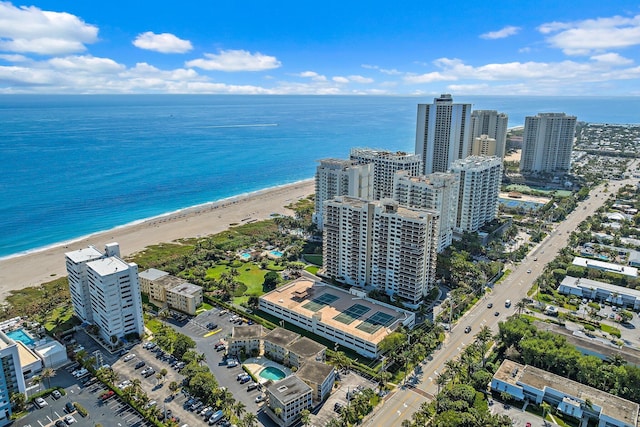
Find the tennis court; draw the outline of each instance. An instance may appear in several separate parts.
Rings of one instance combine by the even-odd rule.
[[[311,311],[316,312],[323,308],[325,306],[329,305],[339,299],[339,297],[328,293],[325,293],[313,299],[307,303],[303,305],[303,309],[304,308]]]
[[[347,325],[351,324],[354,321],[359,318],[370,310],[370,308],[359,304],[354,304],[346,310],[333,318],[338,321]]]
[[[361,330],[367,333],[371,334],[375,332],[379,329],[384,326],[389,326],[395,319],[395,317],[390,315],[383,312],[378,311],[373,315],[356,327],[356,328]]]

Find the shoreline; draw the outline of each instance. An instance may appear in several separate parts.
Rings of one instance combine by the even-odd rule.
[[[292,214],[283,206],[312,194],[315,190],[314,179],[309,179],[238,195],[212,202],[208,202],[144,219],[48,246],[0,258],[0,281],[3,285],[0,291],[0,302],[4,301],[11,291],[41,284],[67,275],[64,253],[93,245],[101,251],[106,243],[117,241],[120,245],[122,258],[140,251],[148,246],[161,243],[168,243],[181,238],[202,237],[224,231],[234,223],[242,224],[247,217],[258,220],[270,219],[272,213]]]

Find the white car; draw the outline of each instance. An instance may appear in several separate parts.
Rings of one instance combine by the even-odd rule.
[[[118,388],[123,389],[123,390],[131,385],[131,381],[130,380],[126,380],[118,384]]]
[[[265,400],[265,396],[262,394],[259,395],[255,398],[255,402],[258,403],[263,402]]]
[[[125,362],[127,362],[131,360],[136,357],[136,355],[132,353],[128,354],[123,358],[124,363]]]
[[[77,378],[81,378],[83,376],[88,374],[88,370],[85,368],[83,368],[79,370],[73,372],[72,375]]]
[[[69,415],[68,415],[64,417],[64,422],[68,425],[70,425],[76,422],[76,420],[73,416]]]
[[[48,403],[41,397],[39,397],[34,400],[35,404],[40,408],[42,408],[48,406]]]

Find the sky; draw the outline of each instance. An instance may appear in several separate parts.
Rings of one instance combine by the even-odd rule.
[[[199,93],[224,94],[437,95],[444,92],[456,95],[481,95],[640,96],[640,2],[625,0],[563,0],[477,1],[459,0],[345,1],[185,0],[181,1],[141,0],[80,1],[76,0],[9,2],[0,0],[0,94],[175,94]]]

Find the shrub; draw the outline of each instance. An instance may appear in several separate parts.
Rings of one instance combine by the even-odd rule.
[[[82,417],[86,417],[88,415],[88,411],[81,405],[77,402],[73,402],[73,404],[75,407],[77,411]]]

